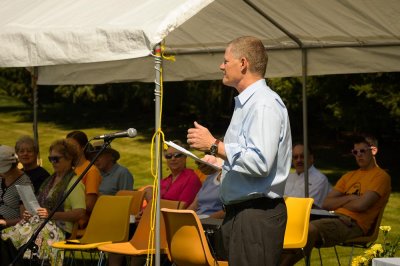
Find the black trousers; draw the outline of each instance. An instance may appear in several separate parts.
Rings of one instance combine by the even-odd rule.
[[[278,265],[283,248],[283,242],[287,219],[287,213],[286,206],[282,198],[276,199],[272,199],[264,197],[250,200],[235,204],[225,206],[226,215],[217,237],[217,256],[219,259],[228,260],[230,266],[253,266]]]

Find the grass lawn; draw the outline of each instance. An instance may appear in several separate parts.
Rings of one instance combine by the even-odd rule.
[[[147,185],[152,184],[153,180],[151,172],[151,135],[149,130],[143,134],[138,128],[138,137],[130,139],[129,138],[115,139],[112,143],[112,147],[119,151],[121,155],[120,164],[126,166],[134,176],[135,180],[135,188]],[[0,144],[5,144],[13,147],[17,138],[23,135],[32,135],[32,122],[25,118],[32,112],[27,107],[9,97],[4,96],[0,96],[0,123],[1,127]],[[51,166],[47,159],[48,153],[48,148],[53,141],[57,139],[64,138],[69,131],[82,129],[90,137],[116,131],[115,129],[103,127],[89,127],[73,128],[49,122],[41,122],[39,117],[39,134],[40,154],[43,166],[50,172],[52,172]],[[400,203],[400,193],[394,191],[390,198],[383,217],[382,225],[389,225],[393,228],[388,236],[394,237],[400,235],[400,223],[398,217],[397,219]],[[321,164],[321,170],[326,173],[332,184],[344,172],[356,166],[349,166],[348,159],[340,157],[334,158],[320,156]],[[324,265],[337,265],[336,258],[332,248],[321,249]],[[338,247],[338,251],[341,259],[341,264],[347,265],[351,248],[346,247]],[[312,265],[319,265],[319,259],[317,249],[312,254]],[[179,132],[167,133],[171,135],[185,136],[185,129],[179,127]],[[196,168],[193,160],[188,159],[188,168]],[[163,177],[169,173],[165,163],[163,163]],[[355,249],[354,256],[362,254],[363,250]],[[147,126],[154,127],[154,119],[149,121]],[[333,160],[336,166],[335,168],[329,167],[329,163]],[[383,238],[381,233],[378,242],[382,243]],[[330,157],[336,154],[329,151]],[[167,135],[166,140],[173,138]],[[303,262],[299,262],[298,265],[303,265]],[[85,121],[80,121],[83,126]],[[342,165],[337,162],[345,162]],[[193,152],[199,155],[201,153]]]
[[[138,128],[138,135],[134,138],[122,138],[116,139],[112,142],[111,146],[120,152],[121,157],[118,163],[127,167],[134,176],[135,182],[134,186],[137,188],[146,185],[152,184],[153,180],[151,172],[151,138],[146,130],[144,135]],[[14,146],[16,141],[20,136],[25,135],[33,136],[32,126],[32,122],[26,121],[26,117],[30,110],[27,110],[25,106],[15,101],[10,97],[0,96],[0,122],[2,134],[0,136],[0,144]],[[117,131],[114,129],[101,127],[85,128],[69,128],[53,123],[41,122],[39,118],[38,128],[40,155],[43,167],[52,173],[52,167],[47,159],[48,155],[48,149],[53,141],[65,137],[67,133],[73,130],[82,130],[87,134],[89,138],[107,133],[111,133]],[[189,168],[196,168],[194,160],[188,159],[187,162]],[[163,176],[169,174],[165,161],[163,164]],[[165,136],[166,140],[172,140],[172,134]],[[154,126],[154,120],[148,123]],[[201,153],[194,151],[194,153],[200,155]]]

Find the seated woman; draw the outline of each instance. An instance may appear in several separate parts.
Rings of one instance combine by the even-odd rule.
[[[172,173],[161,181],[161,188],[160,197],[163,199],[183,202],[182,208],[187,208],[193,201],[202,185],[198,177],[192,169],[186,168],[186,156],[177,150],[171,147],[170,147],[164,152],[164,156],[167,162],[168,167]],[[122,265],[124,256],[116,254],[109,254],[109,266],[113,266]],[[137,256],[132,258],[131,259],[131,266],[144,265],[143,257]],[[146,195],[146,201],[149,202],[152,198],[152,186],[148,186],[144,188]],[[187,149],[187,146],[177,139],[172,142]],[[137,223],[141,217],[141,213],[135,218]]]
[[[5,227],[11,226],[16,224],[21,219],[20,212],[20,202],[21,200],[16,188],[16,185],[28,185],[32,186],[32,184],[29,177],[17,167],[18,162],[14,148],[4,145],[0,145],[0,230]]]
[[[54,174],[47,178],[40,187],[37,199],[40,206],[37,210],[37,214],[33,214],[26,211],[23,212],[23,219],[14,226],[4,229],[1,236],[1,259],[2,265],[8,265],[15,256],[18,248],[24,245],[30,238],[43,221],[56,206],[59,201],[77,179],[73,170],[73,163],[76,159],[77,153],[74,147],[65,140],[57,140],[50,145],[49,160],[52,164],[54,170]],[[51,221],[42,229],[34,243],[38,246],[37,257],[50,259],[54,258],[51,249],[51,243],[64,240],[71,233],[73,224],[85,215],[85,197],[84,186],[80,181],[78,184],[60,207],[55,213]],[[24,256],[30,258],[30,252],[26,252]]]
[[[183,205],[183,208],[187,208],[193,201],[202,185],[198,177],[192,169],[186,168],[186,156],[182,153],[172,147],[168,147],[164,154],[168,167],[172,174],[161,180],[161,185],[160,198],[168,200],[181,201]],[[152,187],[148,187],[146,190],[146,200],[149,201],[152,197]],[[173,143],[186,148],[182,142],[178,140],[174,140]]]
[[[223,210],[223,205],[220,199],[219,194],[221,171],[211,167],[204,164],[199,163],[199,170],[206,175],[206,178],[202,185],[202,186],[193,202],[187,209],[193,210],[202,218],[210,217],[220,219],[224,218],[225,214]],[[223,160],[210,155],[207,155],[202,159],[208,162],[216,165],[221,167]]]
[[[85,228],[89,219],[91,213],[99,195],[99,188],[102,178],[100,172],[94,164],[91,167],[85,175],[81,180],[85,187],[86,201],[86,214],[79,223],[80,228]],[[86,148],[88,144],[88,140],[87,136],[84,132],[80,131],[73,131],[68,133],[66,137],[68,142],[70,142],[76,149],[78,154],[77,155],[76,161],[73,162],[75,166],[74,170],[77,176],[79,177],[89,164],[86,153]]]
[[[21,136],[17,141],[15,145],[15,150],[19,161],[23,166],[22,170],[29,176],[34,187],[35,194],[37,193],[40,187],[44,180],[50,176],[46,169],[38,165],[38,155],[39,149],[37,144],[32,137],[28,136]]]

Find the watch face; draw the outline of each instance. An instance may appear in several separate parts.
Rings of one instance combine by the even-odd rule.
[[[213,144],[210,149],[210,151],[211,155],[215,155],[217,151],[218,146],[214,144]]]

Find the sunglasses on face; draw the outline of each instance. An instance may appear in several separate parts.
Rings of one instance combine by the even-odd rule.
[[[48,159],[51,163],[58,163],[59,161],[63,156],[49,156]]]
[[[184,154],[180,153],[168,153],[170,154],[165,154],[165,158],[168,160],[174,158],[180,158],[184,156]]]
[[[360,153],[361,154],[365,154],[367,151],[372,149],[371,146],[370,148],[362,149],[352,149],[351,152],[354,156],[356,156]]]

